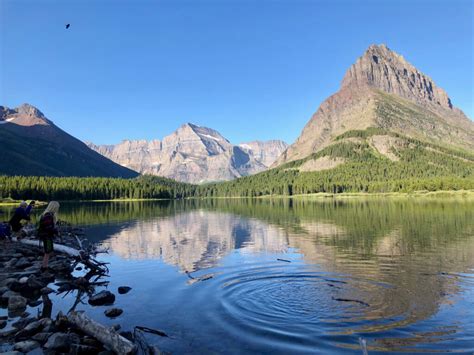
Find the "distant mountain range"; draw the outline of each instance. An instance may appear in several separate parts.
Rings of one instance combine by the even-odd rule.
[[[0,147],[1,151],[0,158],[0,174],[11,175],[75,176],[90,176],[121,177],[128,178],[138,176],[136,172],[115,163],[90,149],[82,142],[62,130],[46,117],[36,108],[28,104],[24,104],[16,108],[12,109],[0,105]]]
[[[218,132],[212,129],[188,123],[180,127],[161,141],[157,140],[148,141],[142,140],[126,140],[116,145],[96,145],[92,143],[87,143],[90,148],[119,164],[141,173],[161,176],[171,178],[182,182],[199,183],[230,180],[264,171],[276,160],[287,147],[286,142],[275,140],[262,142],[257,141],[236,145],[232,144]]]
[[[474,123],[459,109],[454,106],[447,93],[401,56],[384,45],[371,45],[346,72],[339,91],[324,101],[306,125],[298,139],[289,147],[283,141],[252,142],[233,145],[217,131],[189,123],[183,125],[160,141],[126,140],[116,145],[84,144],[57,127],[34,107],[26,104],[12,110],[0,105],[0,174],[71,176],[112,176],[133,177],[139,173],[157,175],[191,183],[218,182],[253,175],[228,184],[216,184],[199,192],[208,195],[252,195],[355,191],[397,191],[409,185],[411,189],[429,187],[436,189],[474,187]]]
[[[170,135],[166,136],[162,141],[126,140],[116,145],[96,145],[82,142],[60,129],[39,110],[28,104],[23,104],[17,108],[11,109],[0,105],[0,147],[2,151],[0,158],[0,174],[13,175],[76,176],[135,177],[139,173],[163,176],[183,182],[198,183],[228,180],[257,173],[266,170],[281,154],[289,146],[282,141],[275,140],[263,142],[257,141],[237,145],[233,145],[217,131],[189,123],[183,125]]]

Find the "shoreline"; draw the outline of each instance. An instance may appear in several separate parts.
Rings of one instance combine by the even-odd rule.
[[[385,197],[392,198],[436,197],[445,198],[453,197],[468,198],[474,198],[474,190],[449,190],[403,192],[376,192],[372,193],[360,192],[328,193],[315,193],[307,194],[285,195],[265,195],[252,197],[246,196],[218,196],[208,197],[204,196],[188,197],[181,199],[120,199],[81,200],[57,200],[62,203],[95,203],[112,202],[116,203],[131,202],[143,202],[166,201],[197,200],[230,199],[291,199],[295,198],[300,199],[344,199],[371,198]],[[0,201],[0,206],[15,206],[22,201]],[[47,202],[37,201],[37,206],[47,205]]]
[[[129,331],[121,331],[119,323],[109,328],[95,321],[87,316],[88,311],[76,311],[75,307],[86,299],[91,307],[103,307],[106,316],[113,319],[124,311],[113,306],[117,295],[107,289],[108,281],[101,279],[108,276],[108,269],[105,264],[98,262],[92,257],[95,253],[90,254],[92,249],[82,250],[70,247],[75,243],[80,243],[73,228],[65,231],[65,244],[60,244],[51,258],[47,272],[40,269],[43,252],[36,239],[22,241],[1,241],[0,260],[0,307],[4,310],[0,320],[0,351],[18,351],[24,353],[36,351],[97,354],[103,351],[113,350],[119,354],[133,354],[136,350],[133,334]],[[50,294],[66,297],[70,293],[69,297],[76,300],[71,309],[53,309],[53,300],[49,299]],[[130,287],[122,286],[118,288],[118,297],[130,291]]]

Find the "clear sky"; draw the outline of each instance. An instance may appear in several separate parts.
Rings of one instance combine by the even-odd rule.
[[[390,1],[230,0],[151,1],[135,0],[0,0],[1,46],[0,79],[0,105],[14,107],[25,102],[37,107],[59,126],[80,139],[102,144],[118,142],[123,139],[160,139],[187,121],[216,129],[233,143],[277,138],[292,143],[323,100],[337,90],[347,68],[373,43],[383,43],[403,56],[447,91],[455,104],[473,119],[473,2],[469,0]],[[65,29],[66,22],[71,24],[70,30]]]

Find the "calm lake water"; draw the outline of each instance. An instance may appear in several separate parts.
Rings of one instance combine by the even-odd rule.
[[[465,199],[403,198],[372,198],[365,200],[235,200],[62,204],[60,218],[85,227],[88,238],[109,248],[109,254],[100,257],[111,264],[109,288],[117,295],[115,306],[125,309],[123,315],[111,321],[103,315],[104,307],[79,306],[104,324],[121,324],[123,329],[131,331],[136,324],[165,331],[171,338],[148,336],[148,341],[171,353],[265,353],[280,354],[315,353],[360,353],[359,338],[366,339],[369,352],[449,352],[472,353],[474,349],[474,201]],[[54,312],[68,309],[75,299],[52,297]],[[132,292],[118,296],[117,286],[132,286]],[[4,207],[0,219],[10,213]]]

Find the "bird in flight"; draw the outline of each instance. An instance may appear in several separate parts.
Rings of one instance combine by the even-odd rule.
[[[65,28],[66,26],[66,29],[69,29],[70,25],[71,24],[66,24]]]

